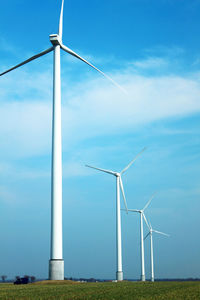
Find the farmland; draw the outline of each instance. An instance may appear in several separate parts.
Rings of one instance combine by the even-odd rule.
[[[147,282],[144,283],[140,282],[129,282],[125,281],[116,283],[112,282],[100,283],[78,283],[65,281],[63,282],[42,282],[25,285],[21,285],[17,286],[12,284],[0,284],[0,299],[5,300],[23,299],[30,300],[34,299],[41,300],[49,299],[64,300],[85,300],[89,299],[94,300],[105,300],[109,299],[114,300],[121,300],[125,299],[128,300],[164,300],[192,300],[200,299],[200,282],[153,282],[155,283]]]

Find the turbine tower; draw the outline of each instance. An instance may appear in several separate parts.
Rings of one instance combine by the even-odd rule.
[[[46,50],[39,53],[11,68],[1,73],[0,76],[1,76],[30,62],[52,51],[54,52],[53,69],[53,100],[52,123],[52,159],[51,182],[51,245],[49,265],[49,280],[64,280],[64,268],[62,234],[62,155],[61,122],[61,87],[60,64],[60,49],[77,58],[85,63],[100,73],[124,92],[127,92],[112,79],[89,62],[87,61],[62,43],[63,27],[63,14],[64,0],[62,0],[61,10],[60,14],[58,34],[50,34],[50,41],[53,45]]]
[[[150,248],[151,264],[151,281],[154,282],[154,262],[153,247],[153,232],[169,237],[170,235],[156,230],[152,229],[152,227],[150,223],[150,221],[148,225],[149,231],[149,233],[145,236],[144,241],[149,235],[150,237]]]
[[[144,148],[121,172],[116,172],[114,171],[97,168],[89,165],[86,165],[86,167],[92,168],[112,175],[116,177],[116,230],[116,248],[117,256],[116,254],[117,260],[117,265],[116,278],[119,282],[123,280],[122,259],[122,248],[121,229],[121,218],[120,199],[120,188],[122,193],[126,210],[128,212],[127,205],[124,190],[122,181],[121,176],[135,161],[137,158],[146,148]]]
[[[149,229],[149,226],[144,213],[145,209],[147,208],[154,197],[156,193],[154,193],[149,200],[142,210],[134,209],[128,209],[128,211],[133,212],[139,213],[140,215],[140,242],[141,260],[141,281],[145,281],[145,268],[144,251],[144,245],[143,228],[143,219],[144,219]]]

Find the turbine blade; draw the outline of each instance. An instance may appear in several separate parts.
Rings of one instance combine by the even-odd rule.
[[[156,230],[151,230],[154,232],[159,234],[164,235],[169,237],[170,235]]]
[[[123,174],[135,161],[138,157],[139,156],[146,150],[146,147],[144,147],[141,152],[139,152],[133,160],[122,170],[120,174]]]
[[[116,176],[116,173],[110,170],[103,169],[95,167],[88,165],[84,165],[87,167],[95,169],[106,173],[111,174]]]
[[[142,212],[143,217],[147,226],[150,231],[151,229],[151,228],[148,222],[144,213]]]
[[[131,212],[136,212],[140,213],[140,211],[135,209],[129,209],[127,210]],[[125,209],[120,209],[126,211],[128,211]]]
[[[28,59],[17,65],[7,70],[2,73],[0,73],[0,77],[1,76],[9,72],[22,66],[22,65],[26,65],[25,64],[30,62],[31,61],[36,59],[50,52],[55,48],[52,47],[48,49],[39,53],[40,54],[37,54]]]
[[[124,203],[126,208],[126,212],[128,213],[128,209],[126,200],[124,190],[122,181],[121,176],[119,178],[120,186],[122,193],[124,201]]]
[[[151,197],[150,199],[145,206],[144,205],[143,211],[148,207],[152,200],[155,196],[157,192],[155,192]]]
[[[58,33],[61,39],[62,42],[63,27],[63,14],[64,0],[62,0],[61,10],[60,14],[59,25],[59,32]]]
[[[62,44],[60,45],[62,49],[68,53],[84,62],[100,73],[106,78],[110,81],[117,87],[126,94],[127,94],[127,91],[121,86],[117,83],[110,77],[100,70],[80,56],[69,48],[65,46]]]
[[[144,238],[144,240],[150,235],[150,231]]]

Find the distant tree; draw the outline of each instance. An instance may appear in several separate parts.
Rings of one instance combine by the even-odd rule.
[[[8,277],[6,275],[2,275],[1,277],[3,282],[5,282],[5,279]]]
[[[20,279],[20,276],[15,276],[16,280]]]
[[[24,275],[24,277],[28,284],[30,281],[30,276],[28,275]]]
[[[30,279],[32,283],[35,282],[36,278],[35,276],[30,276]]]

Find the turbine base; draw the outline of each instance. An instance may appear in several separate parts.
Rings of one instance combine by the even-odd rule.
[[[145,281],[145,275],[141,275],[141,281]]]
[[[116,277],[117,281],[123,281],[123,272],[121,271],[117,271],[116,273]]]
[[[49,280],[64,280],[64,260],[60,259],[53,259],[49,260]]]
[[[151,278],[151,281],[154,282],[154,278]]]

